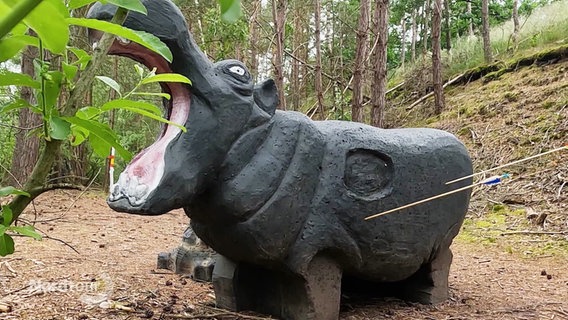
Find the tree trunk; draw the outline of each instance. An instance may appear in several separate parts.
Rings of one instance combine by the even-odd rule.
[[[35,134],[30,134],[30,130],[42,124],[41,116],[33,112],[28,108],[23,108],[19,110],[18,124],[19,128],[15,137],[15,144],[10,173],[7,173],[4,177],[4,184],[20,187],[25,183],[32,171],[37,161],[39,149],[39,137]],[[22,53],[21,66],[21,73],[29,75],[33,78],[35,73],[34,70],[33,61],[38,55],[38,49],[29,45]],[[22,86],[20,90],[21,98],[33,105],[37,105],[33,90],[28,87]]]
[[[370,0],[361,0],[360,7],[360,13],[358,27],[357,31],[356,50],[353,78],[353,87],[352,110],[351,109],[352,117],[352,121],[363,122],[364,120],[363,114],[364,90],[364,81],[363,81],[369,43],[368,39],[369,37],[368,31],[369,27],[370,5]]]
[[[516,51],[518,43],[518,35],[520,27],[518,12],[518,0],[513,0],[513,9],[512,16],[514,24],[514,29],[512,34],[513,50]]]
[[[316,57],[315,72],[315,88],[317,99],[318,111],[319,115],[319,119],[325,119],[325,112],[323,92],[322,75],[321,42],[321,0],[314,0],[314,5],[315,9],[314,16],[314,22],[315,28],[314,32],[315,40]]]
[[[296,111],[300,110],[301,93],[300,68],[300,63],[297,59],[292,59],[291,64],[291,74],[290,78],[291,90],[292,110]],[[293,22],[293,30],[292,53],[297,56],[303,45],[302,41],[303,39],[302,35],[303,31],[301,18],[304,13],[301,8],[298,1],[294,1]]]
[[[442,4],[442,0],[435,0],[432,15],[432,64],[433,86],[435,101],[435,113],[440,114],[444,108],[444,99],[442,77],[441,52],[441,26]]]
[[[482,0],[482,29],[483,45],[485,62],[490,64],[493,60],[490,38],[489,13],[488,6],[488,0]]]
[[[258,52],[259,38],[258,17],[262,8],[260,0],[254,0],[252,6],[252,14],[251,12],[249,27],[250,57],[248,60],[248,64],[250,72],[255,82],[257,81],[258,71],[258,62],[257,58]]]
[[[469,36],[472,37],[474,36],[473,22],[472,15],[472,7],[471,0],[469,1],[467,1],[467,6],[466,10],[468,18],[468,28]]]
[[[450,16],[451,12],[450,7],[450,0],[445,0],[444,3],[444,12],[445,20],[446,38],[445,36],[446,44],[446,50],[449,52],[451,49],[451,27]]]
[[[411,17],[412,21],[412,25],[411,46],[411,61],[414,62],[416,58],[416,52],[417,32],[417,11],[415,8],[412,12],[412,16]]]
[[[386,87],[387,65],[387,50],[388,28],[388,10],[389,4],[388,0],[377,0],[373,18],[377,40],[377,47],[374,53],[373,66],[374,64],[374,74],[372,87],[371,102],[372,106],[371,115],[371,125],[378,127],[384,127],[384,112],[386,105]]]
[[[278,89],[279,101],[278,109],[286,110],[286,102],[284,86],[283,54],[284,47],[285,29],[286,14],[287,0],[272,0],[272,12],[274,23],[274,27],[276,42],[276,47],[275,47],[273,60],[274,76],[277,88]]]
[[[422,37],[423,53],[425,56],[428,51],[428,39],[430,32],[429,24],[430,18],[431,5],[430,0],[425,0],[424,5],[424,15],[422,33]]]
[[[404,16],[401,20],[401,51],[400,64],[402,68],[404,68],[406,53],[406,17]]]

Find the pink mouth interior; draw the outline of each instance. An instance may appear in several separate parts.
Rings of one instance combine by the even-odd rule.
[[[130,163],[121,174],[117,184],[112,189],[110,199],[115,200],[124,197],[128,198],[131,205],[140,205],[146,198],[158,185],[164,173],[165,160],[164,155],[168,144],[181,132],[180,128],[170,125],[166,125],[157,141],[134,157]],[[173,72],[167,61],[157,54],[135,43],[125,44],[115,41],[108,53],[128,57],[143,64],[150,69],[156,68],[156,74]],[[185,125],[189,114],[190,98],[189,91],[184,83],[162,83],[162,87],[171,95],[170,101],[166,103],[169,107],[166,111],[166,118],[175,123]]]

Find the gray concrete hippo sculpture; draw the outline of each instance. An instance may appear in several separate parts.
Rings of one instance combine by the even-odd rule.
[[[145,0],[148,16],[130,12],[124,25],[149,32],[159,37],[172,51],[174,58],[172,64],[136,44],[116,40],[110,54],[126,56],[160,72],[178,72],[192,79],[192,86],[163,82],[162,89],[172,95],[171,101],[164,102],[168,118],[187,127],[187,134],[172,126],[166,126],[156,142],[136,156],[120,176],[107,201],[113,210],[144,215],[160,215],[177,208],[183,208],[191,220],[191,225],[196,235],[221,255],[214,269],[213,279],[218,306],[237,310],[250,309],[288,319],[338,319],[342,285],[390,283],[400,297],[425,303],[440,302],[448,297],[448,273],[452,257],[449,247],[460,228],[468,207],[470,192],[465,191],[368,221],[363,220],[366,216],[470,184],[471,179],[447,186],[444,182],[472,173],[471,161],[464,146],[451,134],[433,129],[380,129],[354,122],[330,121],[313,121],[301,113],[277,111],[277,92],[273,81],[269,80],[255,86],[247,69],[240,61],[230,60],[212,63],[195,43],[178,8],[168,0]],[[89,17],[109,20],[115,11],[112,6],[96,4],[90,11]]]

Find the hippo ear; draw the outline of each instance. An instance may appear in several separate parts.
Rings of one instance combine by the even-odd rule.
[[[257,105],[271,116],[273,116],[277,107],[278,103],[278,94],[277,89],[275,83],[272,79],[269,79],[260,84],[255,86],[254,91],[254,99]]]

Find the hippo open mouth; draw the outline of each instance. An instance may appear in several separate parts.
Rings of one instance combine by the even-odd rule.
[[[108,200],[114,202],[128,200],[130,207],[136,207],[142,205],[150,193],[157,187],[164,173],[165,161],[164,156],[167,145],[182,131],[179,127],[165,124],[157,140],[151,145],[136,155],[121,174],[117,183],[111,189],[111,193]],[[168,62],[158,54],[138,44],[118,38],[113,43],[108,53],[130,58],[144,65],[150,70],[155,69],[156,74],[173,72]],[[164,98],[165,118],[177,124],[185,124],[189,115],[190,103],[190,94],[186,85],[180,83],[162,82],[161,87],[163,92],[168,93],[171,97],[170,101]]]
[[[189,129],[186,133],[176,126],[165,125],[156,142],[138,154],[120,175],[117,184],[112,187],[108,202],[109,206],[116,211],[148,215],[160,215],[177,208],[187,209],[197,195],[206,194],[216,187],[216,181],[226,179],[221,170],[240,170],[242,165],[234,166],[229,164],[235,159],[240,159],[240,154],[256,147],[256,141],[253,145],[236,143],[244,134],[269,122],[274,114],[278,101],[276,86],[271,79],[255,85],[251,74],[242,62],[230,59],[212,63],[193,38],[181,11],[171,1],[141,0],[147,10],[147,15],[136,12],[129,12],[123,25],[130,29],[152,34],[163,42],[172,53],[172,61],[167,61],[161,56],[138,44],[119,38],[115,40],[110,49],[109,54],[128,57],[159,73],[178,73],[192,80],[191,86],[180,83],[161,83],[162,91],[171,95],[171,100],[164,100],[165,118]],[[110,22],[117,8],[110,4],[95,3],[89,10],[88,17]],[[95,40],[100,38],[96,31],[92,35]]]

